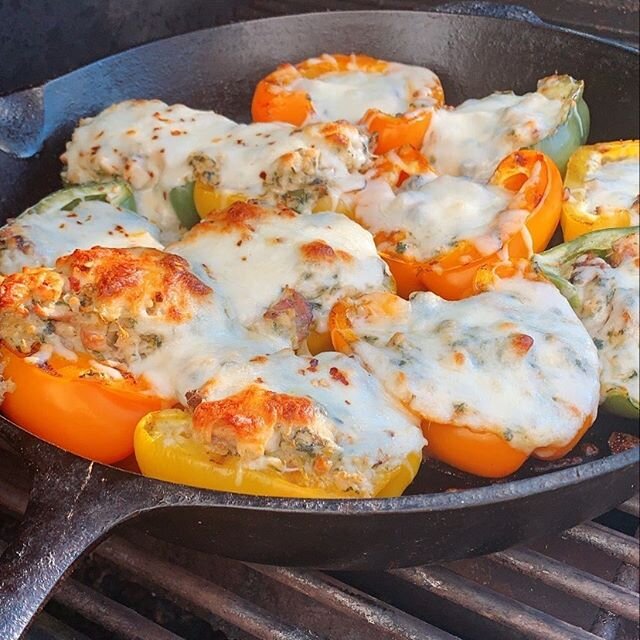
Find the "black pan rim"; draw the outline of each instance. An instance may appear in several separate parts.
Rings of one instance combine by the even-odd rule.
[[[92,462],[71,454],[27,432],[1,415],[0,420],[10,428],[18,430],[37,446],[50,447],[77,460],[96,465],[120,477],[141,478],[151,486],[180,487],[183,494],[190,492],[193,499],[183,506],[224,506],[241,509],[309,513],[322,513],[331,512],[337,515],[364,515],[372,513],[404,513],[458,509],[498,503],[543,493],[618,471],[637,464],[640,452],[637,448],[564,469],[524,479],[503,481],[481,487],[464,489],[448,492],[416,494],[387,498],[320,499],[275,498],[246,494],[222,492],[162,481],[98,462]],[[310,12],[256,19],[206,28],[148,42],[100,59],[43,82],[40,87],[86,70],[107,60],[117,59],[144,48],[151,48],[159,43],[215,32],[241,30],[248,24],[289,21],[293,18],[322,20],[327,12]],[[423,17],[472,18],[501,23],[509,20],[500,17],[453,14],[442,11],[386,10],[352,10],[331,12],[357,17],[366,17],[383,14]],[[533,22],[522,20],[523,26],[565,32],[568,36],[593,41],[603,45],[637,55],[638,49],[632,46],[541,21]]]
[[[113,477],[128,481],[143,481],[147,487],[173,489],[180,487],[181,495],[186,499],[177,504],[150,505],[150,508],[166,507],[227,507],[253,511],[272,511],[292,513],[320,514],[330,512],[340,515],[367,515],[373,513],[400,513],[434,512],[483,506],[533,496],[620,471],[640,463],[640,448],[636,447],[632,449],[560,470],[522,479],[501,481],[480,487],[432,493],[402,495],[397,497],[332,499],[272,497],[240,493],[224,492],[161,480],[132,471],[80,457],[40,438],[23,429],[0,414],[0,427],[5,426],[18,432],[22,450],[31,449],[27,459],[37,461],[44,449],[81,463],[102,469]]]
[[[83,72],[90,67],[109,60],[116,60],[131,53],[147,47],[189,36],[200,35],[213,31],[241,30],[245,25],[285,21],[292,18],[315,19],[321,20],[328,13],[342,14],[355,17],[360,16],[364,17],[383,14],[418,17],[435,17],[444,16],[455,19],[480,19],[496,23],[511,22],[518,22],[524,26],[546,31],[551,30],[566,33],[568,36],[590,41],[636,55],[640,55],[640,48],[628,43],[577,30],[541,20],[535,22],[530,20],[517,18],[504,18],[486,15],[479,15],[468,13],[455,13],[444,10],[369,9],[371,10],[334,10],[325,12],[315,11],[243,20],[222,25],[208,27],[158,39],[130,47],[117,53],[97,59],[60,75],[45,80],[38,84],[20,87],[0,97],[5,98],[21,92],[42,88],[49,84],[77,73]]]

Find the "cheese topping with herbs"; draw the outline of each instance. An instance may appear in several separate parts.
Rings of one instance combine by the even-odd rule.
[[[472,243],[483,255],[489,255],[501,249],[505,240],[523,229],[528,211],[509,208],[513,195],[500,187],[481,184],[464,177],[438,176],[432,173],[413,176],[396,191],[383,179],[372,180],[356,198],[356,217],[374,235],[379,251],[391,254],[398,254],[410,259],[425,261],[450,251],[462,242]]]
[[[434,170],[439,174],[470,177],[480,181],[488,181],[501,160],[513,151],[533,145],[553,133],[567,116],[567,103],[560,99],[551,99],[539,91],[520,96],[509,92],[492,94],[484,98],[467,100],[454,109],[443,108],[434,112],[422,149]]]
[[[568,198],[574,203],[583,200],[583,206],[587,213],[598,216],[608,211],[622,209],[631,211],[630,226],[638,225],[640,221],[639,205],[640,179],[640,165],[638,157],[606,162],[602,162],[602,154],[593,153],[590,159],[582,188],[571,188]]]
[[[227,363],[195,393],[190,395],[194,431],[209,447],[213,456],[238,456],[245,468],[277,470],[302,485],[332,487],[362,495],[374,495],[386,474],[407,463],[407,456],[420,457],[424,439],[417,420],[384,391],[379,382],[354,359],[337,353],[322,353],[315,357],[300,357],[287,350],[268,356],[259,356],[244,363]]]
[[[60,208],[39,212],[34,209],[27,211],[0,229],[0,273],[10,273],[18,271],[25,267],[52,267],[58,258],[77,249],[89,249],[95,246],[123,248],[128,247],[147,247],[163,249],[159,239],[159,229],[140,215],[98,200],[78,202],[73,208]]]
[[[358,339],[351,344],[354,352],[395,397],[427,421],[462,426],[478,432],[490,432],[506,439],[515,448],[529,453],[540,447],[561,446],[571,441],[589,417],[595,416],[599,400],[598,357],[593,342],[564,297],[551,284],[520,279],[501,280],[493,290],[460,301],[448,302],[431,293],[416,293],[407,301],[395,297],[395,304],[375,305],[375,296],[358,298],[348,312],[348,318]]]
[[[433,107],[436,103],[432,92],[440,89],[439,79],[433,72],[424,67],[389,62],[384,72],[364,72],[356,69],[323,74],[314,78],[306,78],[301,76],[285,87],[289,91],[304,91],[309,97],[315,112],[309,121],[329,121],[343,119],[356,124],[365,114],[368,109],[376,109],[391,115],[401,114],[423,108]]]
[[[578,314],[597,347],[601,366],[601,398],[603,402],[612,390],[621,389],[638,404],[640,400],[640,384],[639,380],[640,362],[640,335],[638,235],[633,234],[617,241],[614,245],[612,255],[606,259],[590,253],[583,255],[574,263],[570,275],[570,280],[579,295]]]
[[[242,325],[261,331],[284,336],[296,346],[309,331],[326,332],[329,311],[339,298],[372,291],[391,290],[392,282],[385,263],[378,255],[371,234],[342,214],[327,212],[299,216],[292,209],[263,207],[256,204],[239,202],[194,227],[178,242],[167,249],[189,260],[194,270],[203,269],[213,277]]]
[[[229,195],[239,194],[246,198],[262,197],[293,206],[295,200],[301,208],[310,208],[319,197],[329,195],[337,201],[343,193],[359,189],[364,185],[364,178],[359,172],[369,166],[368,136],[346,122],[314,124],[298,129],[289,124],[273,123],[238,124],[214,112],[193,110],[183,105],[168,105],[158,100],[130,100],[113,105],[94,117],[83,119],[75,130],[62,158],[66,164],[65,179],[72,183],[111,179],[116,175],[127,181],[134,189],[138,210],[175,238],[180,226],[170,203],[169,191],[197,179]]]

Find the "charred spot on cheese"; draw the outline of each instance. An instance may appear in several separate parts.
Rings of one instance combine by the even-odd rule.
[[[568,278],[579,295],[577,312],[597,347],[600,361],[601,400],[605,400],[609,392],[622,389],[636,403],[640,403],[640,382],[639,378],[640,364],[640,313],[638,297],[639,263],[638,232],[616,239],[609,255],[602,255],[589,252],[584,254],[569,267]]]
[[[358,495],[374,495],[387,473],[406,463],[407,455],[419,455],[424,441],[416,419],[386,393],[378,382],[355,360],[336,353],[324,353],[312,358],[295,356],[292,352],[285,350],[275,354],[252,359],[248,362],[228,364],[196,391],[197,404],[192,411],[193,436],[203,442],[218,463],[230,458],[239,460],[243,468],[278,470],[288,480],[303,485],[338,489]]]
[[[188,259],[196,272],[203,264],[215,277],[216,283],[243,326],[263,332],[288,337],[283,346],[297,346],[310,331],[326,332],[329,311],[340,297],[372,291],[388,290],[393,286],[384,262],[378,255],[371,234],[342,214],[326,212],[300,217],[288,208],[269,208],[253,202],[237,203],[195,226],[178,242],[167,249]]]
[[[97,247],[89,250],[78,250],[57,260],[55,268],[34,268],[10,275],[0,285],[0,312],[3,322],[2,339],[18,352],[30,353],[36,348],[53,340],[62,342],[69,351],[99,353],[103,359],[127,360],[133,349],[143,356],[161,344],[161,337],[153,333],[139,333],[133,330],[141,314],[153,316],[167,324],[185,322],[191,317],[195,303],[204,297],[213,295],[211,289],[197,279],[188,269],[188,263],[182,258],[153,249],[109,249]]]
[[[588,334],[563,296],[549,283],[513,278],[497,282],[492,290],[464,300],[448,302],[430,293],[415,293],[408,302],[398,298],[393,305],[381,306],[372,295],[354,300],[348,312],[348,321],[358,339],[351,344],[353,351],[394,396],[427,421],[466,427],[474,431],[494,433],[502,437],[508,429],[512,446],[527,453],[541,447],[561,445],[570,442],[597,410],[599,389],[597,352]]]
[[[89,250],[78,250],[56,261],[57,268],[67,276],[72,288],[84,302],[81,306],[101,307],[103,314],[109,314],[108,305],[115,304],[121,308],[125,303],[134,314],[139,309],[151,310],[154,314],[161,313],[170,321],[181,321],[191,315],[192,299],[211,295],[213,291],[192,273],[186,260],[178,256],[152,249],[140,249],[124,250],[95,247]]]
[[[62,158],[66,165],[65,178],[70,183],[105,180],[118,176],[127,181],[134,190],[139,212],[160,226],[168,237],[175,238],[180,229],[168,195],[174,189],[197,179],[223,193],[250,199],[259,197],[295,205],[296,210],[307,211],[318,198],[327,194],[339,199],[341,194],[362,188],[365,177],[359,173],[371,163],[367,135],[351,124],[344,122],[309,125],[298,129],[284,123],[238,124],[214,112],[193,110],[183,105],[169,106],[158,100],[133,100],[113,105],[94,117],[82,120],[74,132]],[[128,135],[130,129],[135,129],[137,135]]]
[[[337,259],[337,255],[333,248],[325,242],[320,240],[316,240],[305,244],[300,247],[300,250],[304,260],[312,262],[325,262],[329,263],[333,262]]]
[[[222,455],[245,455],[251,458],[256,458],[264,454],[267,440],[271,437],[276,424],[283,433],[296,429],[296,434],[303,430],[318,442],[322,439],[308,430],[314,418],[314,408],[310,399],[272,391],[252,385],[239,393],[221,400],[200,402],[193,414],[194,427],[204,433],[215,451]],[[301,450],[309,452],[308,446]]]

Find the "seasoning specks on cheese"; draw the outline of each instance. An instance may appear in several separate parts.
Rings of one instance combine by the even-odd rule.
[[[77,249],[89,249],[94,246],[123,248],[139,246],[161,249],[158,228],[141,216],[129,211],[98,200],[81,201],[71,208],[59,208],[41,212],[29,210],[0,228],[0,273],[19,272],[23,267],[54,266],[56,259]]]
[[[296,483],[309,486],[332,487],[359,495],[373,495],[388,472],[406,463],[407,455],[419,456],[424,440],[416,419],[386,393],[378,381],[353,359],[337,353],[322,353],[315,357],[298,357],[286,349],[268,357],[259,357],[243,363],[231,363],[224,366],[194,394],[193,419],[194,432],[206,443],[214,456],[238,456],[245,467],[277,470]]]
[[[417,293],[407,302],[397,297],[395,305],[386,305],[384,314],[375,310],[375,298],[365,296],[355,302],[348,317],[359,339],[351,345],[355,353],[384,384],[390,392],[426,420],[494,433],[507,439],[513,447],[529,453],[537,448],[568,443],[597,410],[599,390],[597,353],[591,339],[563,296],[550,284],[519,279],[502,280],[495,289],[461,301],[448,302],[430,293]]]
[[[170,204],[169,192],[174,188],[198,179],[228,195],[240,195],[244,198],[262,197],[302,209],[309,208],[318,198],[328,195],[337,200],[342,194],[363,187],[364,177],[359,173],[369,165],[368,137],[353,125],[344,122],[312,124],[298,129],[289,124],[275,123],[238,124],[214,112],[193,110],[183,105],[169,106],[159,100],[130,100],[113,105],[94,117],[82,120],[74,132],[62,159],[66,163],[65,178],[72,183],[109,179],[118,175],[128,182],[134,190],[139,211],[175,238],[180,226]]]

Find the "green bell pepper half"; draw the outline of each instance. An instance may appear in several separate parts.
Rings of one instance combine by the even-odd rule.
[[[569,242],[561,244],[533,257],[533,264],[536,270],[550,280],[568,300],[574,310],[579,314],[580,308],[580,299],[577,289],[569,280],[574,264],[578,258],[587,253],[593,253],[605,259],[611,254],[613,244],[619,239],[639,232],[640,227],[617,228],[600,230],[585,234]],[[602,405],[609,412],[626,418],[635,419],[640,418],[640,403],[638,399],[631,398],[623,388],[614,388],[609,391]]]
[[[589,134],[590,124],[590,114],[589,109],[583,97],[584,81],[578,81],[567,75],[551,76],[541,79],[538,83],[538,92],[550,99],[562,100],[564,104],[564,118],[555,131],[534,145],[533,148],[542,152],[552,158],[563,176],[564,176],[569,159],[576,149],[586,143]]]

